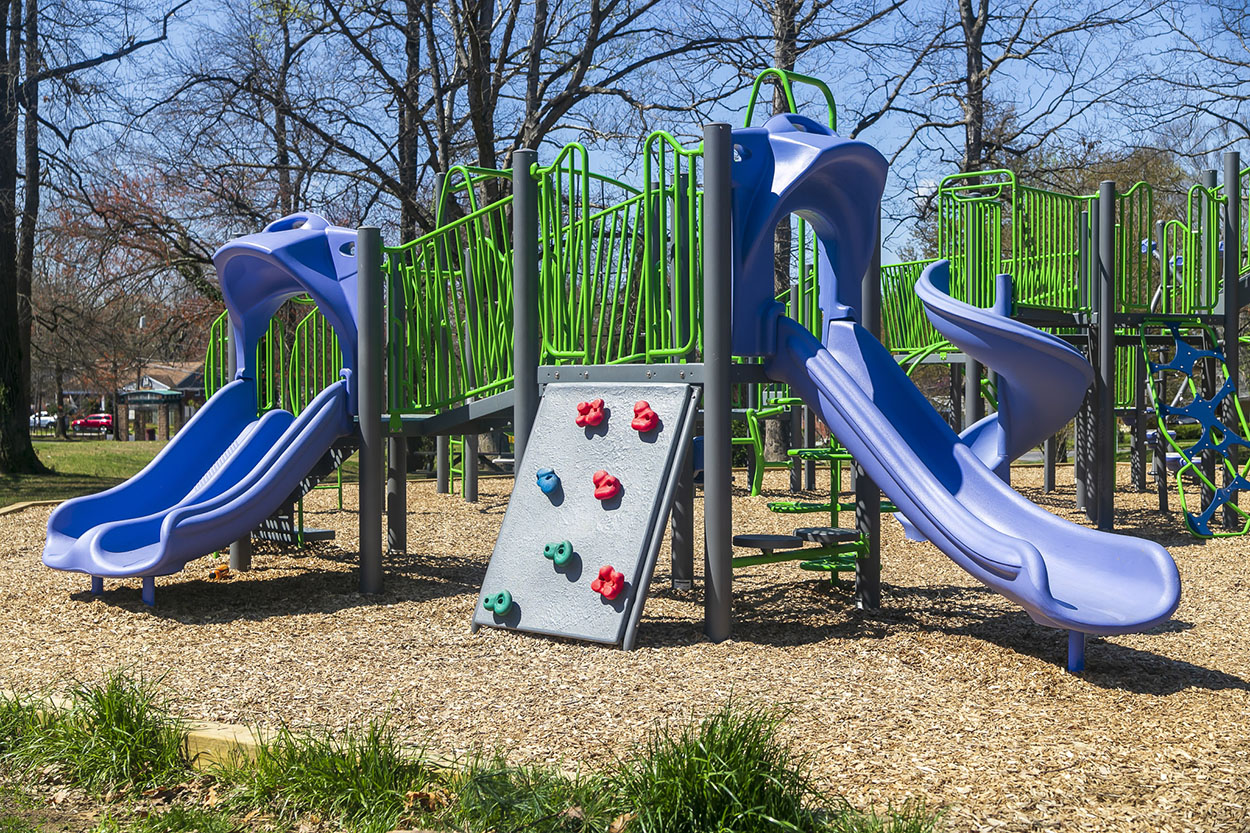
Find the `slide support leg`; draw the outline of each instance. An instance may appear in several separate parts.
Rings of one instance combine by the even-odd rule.
[[[672,547],[671,584],[673,589],[686,591],[693,588],[694,523],[693,502],[694,497],[692,452],[688,447],[678,463],[680,465],[671,515]]]
[[[102,595],[103,591],[103,578],[99,576],[91,576],[91,589],[90,591],[92,595],[97,596]]]
[[[1067,670],[1072,673],[1078,673],[1084,671],[1085,667],[1086,634],[1078,631],[1068,631],[1068,647]]]
[[[150,607],[155,605],[155,577],[150,576],[146,576],[141,578],[141,599],[144,604]]]

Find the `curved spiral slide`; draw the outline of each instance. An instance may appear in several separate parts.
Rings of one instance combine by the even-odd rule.
[[[237,378],[218,391],[149,465],[133,478],[107,491],[66,501],[50,515],[42,561],[51,568],[90,574],[96,593],[105,577],[143,577],[143,601],[154,602],[154,577],[180,572],[188,562],[225,547],[248,534],[283,505],[336,440],[354,432],[352,373],[345,369],[340,380],[324,389],[298,416],[278,409],[258,417],[254,369],[248,362],[274,311],[290,297],[307,292],[354,344],[354,233],[331,226],[315,215],[294,215],[271,224],[265,231],[227,244],[214,256],[232,325],[231,342],[242,368]]]
[[[1084,634],[1112,634],[1141,631],[1167,620],[1179,602],[1179,574],[1167,550],[1150,541],[1089,530],[1054,516],[1021,496],[999,478],[943,420],[879,341],[851,319],[830,321],[823,345],[803,327],[785,317],[777,319],[777,352],[765,361],[767,375],[788,384],[814,408],[885,493],[931,542],[979,581],[1022,606],[1037,623],[1071,631],[1069,667],[1083,662]],[[997,332],[1016,341],[1019,350],[1051,350],[1049,335],[1003,326]]]

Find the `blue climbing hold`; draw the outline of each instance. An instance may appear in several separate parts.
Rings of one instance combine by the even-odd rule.
[[[537,471],[537,484],[544,494],[550,494],[560,486],[560,479],[551,468],[542,468]]]
[[[492,595],[486,596],[483,600],[483,607],[501,617],[506,616],[512,606],[513,602],[512,597],[509,591],[504,590]]]

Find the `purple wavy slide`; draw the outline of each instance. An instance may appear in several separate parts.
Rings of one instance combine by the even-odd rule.
[[[1033,504],[1011,488],[946,423],[904,373],[882,343],[851,319],[829,321],[824,344],[790,318],[778,319],[777,350],[764,364],[769,377],[788,384],[820,414],[832,431],[906,517],[947,556],[988,587],[1022,606],[1038,624],[1069,630],[1069,669],[1083,668],[1085,634],[1106,635],[1142,631],[1166,621],[1178,605],[1180,584],[1177,568],[1166,550],[1154,542],[1096,531],[1067,522]],[[980,317],[930,284],[931,292],[916,288],[939,313],[965,330],[960,336],[965,343],[979,341],[992,366],[1007,367],[1004,377],[1013,379],[1019,406],[1050,395],[1064,401],[1076,392],[1066,388],[1089,383],[1079,371],[1056,375],[1047,373],[1055,362],[1040,360],[1045,354],[1060,359],[1053,337],[985,310]],[[1031,359],[1038,375],[1028,379]],[[1012,437],[1034,433],[1027,428]]]
[[[231,323],[230,342],[240,368],[234,381],[221,388],[142,472],[114,489],[64,502],[50,516],[43,558],[47,567],[90,574],[94,593],[100,591],[105,577],[142,577],[144,602],[154,603],[154,577],[177,573],[190,561],[223,548],[250,533],[284,503],[338,438],[354,433],[355,391],[352,381],[354,369],[356,272],[353,230],[337,227],[315,215],[303,213],[276,220],[259,233],[227,243],[213,256]],[[340,380],[328,386],[297,415],[279,409],[257,417],[255,349],[274,312],[288,299],[307,292],[334,326],[345,357]]]

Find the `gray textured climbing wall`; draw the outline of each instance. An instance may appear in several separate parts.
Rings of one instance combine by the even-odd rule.
[[[473,619],[474,625],[506,628],[613,644],[622,642],[628,622],[639,617],[672,499],[679,445],[689,439],[698,393],[688,385],[561,383],[546,386],[487,572]],[[591,587],[605,565],[624,575],[625,584],[619,595],[611,601]],[[635,403],[645,399],[660,419],[653,431],[641,432],[631,427]],[[578,404],[603,399],[605,418],[598,426],[577,426]],[[603,470],[619,480],[620,494],[606,501],[595,498],[594,474]],[[560,566],[544,555],[545,545],[571,542],[573,553]],[[559,487],[546,494],[537,483],[537,474],[551,468],[560,481]],[[502,616],[497,611],[497,597],[504,591],[511,595],[511,605]]]

